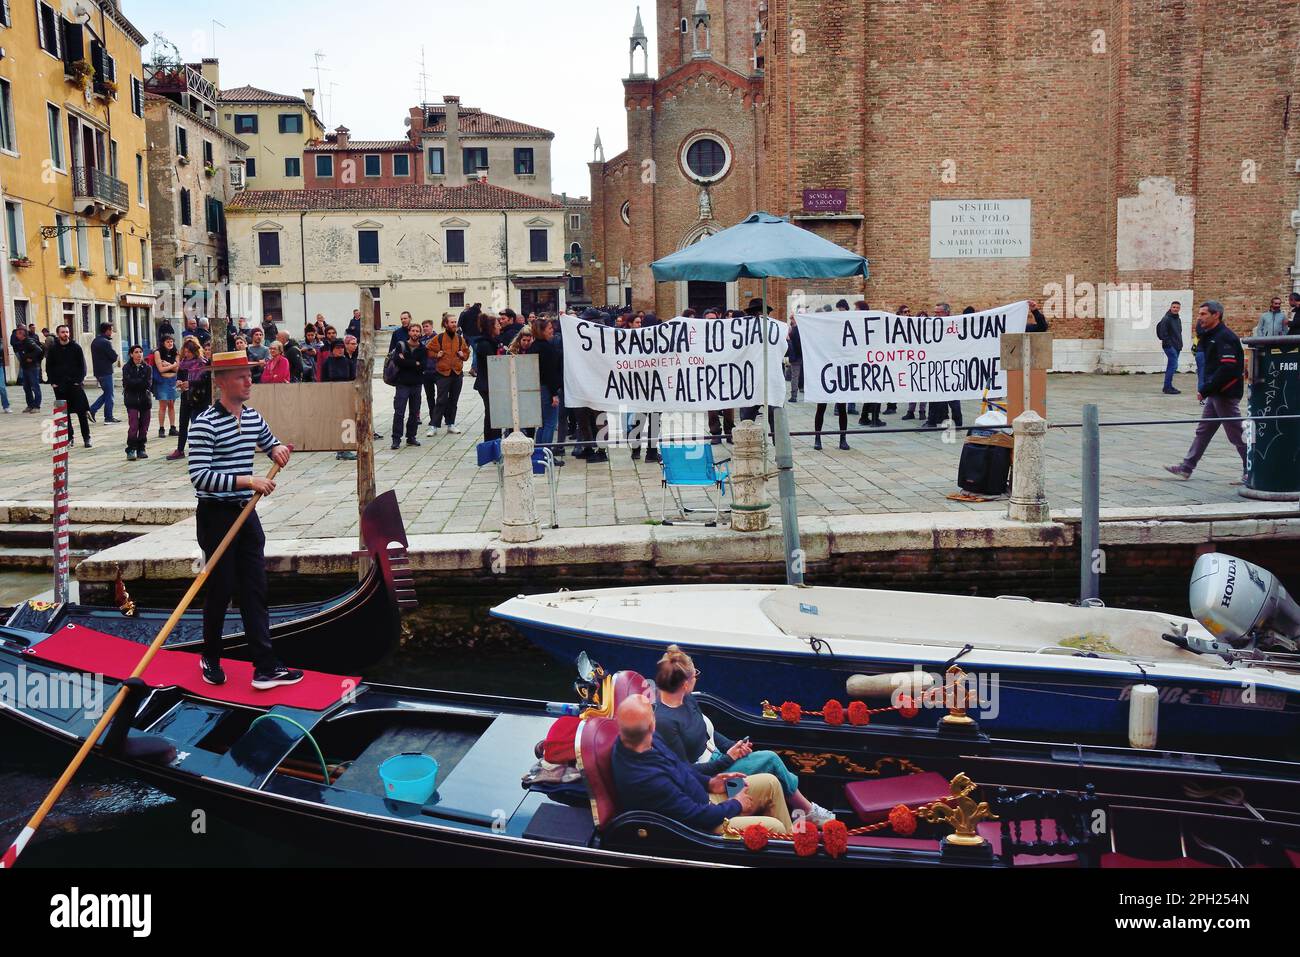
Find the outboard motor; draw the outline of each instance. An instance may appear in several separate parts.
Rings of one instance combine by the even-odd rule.
[[[1189,590],[1189,601],[1192,614],[1218,641],[1239,649],[1255,645],[1262,649],[1295,652],[1300,644],[1300,606],[1271,572],[1244,560],[1221,553],[1209,553],[1201,556],[1195,563]],[[1191,647],[1195,652],[1216,650]]]

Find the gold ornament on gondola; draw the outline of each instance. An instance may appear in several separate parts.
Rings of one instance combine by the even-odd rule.
[[[938,802],[925,806],[918,811],[918,816],[931,823],[945,823],[955,830],[944,839],[947,843],[965,846],[979,846],[985,843],[984,838],[978,834],[976,826],[981,820],[998,820],[990,810],[987,802],[976,802],[970,796],[978,787],[963,771],[950,780],[950,797],[947,802]]]
[[[968,705],[966,672],[954,663],[947,669],[945,677],[945,689],[944,700],[949,712],[940,720],[943,724],[951,726],[966,726],[974,724],[974,720],[966,713]]]
[[[116,578],[115,583],[115,603],[124,617],[135,617],[136,607],[127,590],[121,574],[120,567],[115,565]]]

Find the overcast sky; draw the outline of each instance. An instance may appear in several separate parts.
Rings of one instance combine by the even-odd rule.
[[[342,124],[358,139],[397,139],[405,135],[404,118],[421,97],[421,53],[423,47],[428,100],[439,101],[444,93],[460,95],[463,104],[552,130],[553,190],[574,195],[590,195],[588,170],[597,126],[609,157],[627,147],[621,80],[627,74],[628,43],[638,4],[633,0],[373,0],[363,3],[320,0],[310,5],[248,0],[189,0],[123,0],[123,11],[148,38],[159,32],[174,44],[188,63],[214,54],[220,59],[222,87],[250,84],[273,92],[300,94],[304,87],[318,88],[317,109],[328,130]],[[643,21],[653,34],[654,2],[643,0]],[[324,52],[318,85],[314,53]],[[655,63],[655,38],[651,36],[650,64]]]

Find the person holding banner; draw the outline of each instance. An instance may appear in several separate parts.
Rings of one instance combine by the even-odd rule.
[[[929,402],[929,413],[926,419],[926,426],[930,428],[936,428],[943,424],[945,411],[949,414],[955,428],[960,429],[963,425],[963,419],[961,403],[958,399],[945,402]],[[943,302],[936,305],[935,317],[946,318],[951,317],[951,307],[949,303]]]

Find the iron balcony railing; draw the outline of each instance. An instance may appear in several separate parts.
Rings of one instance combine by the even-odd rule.
[[[74,170],[74,194],[77,199],[91,198],[126,211],[129,201],[127,184],[123,181],[111,176],[99,169],[76,166]]]

